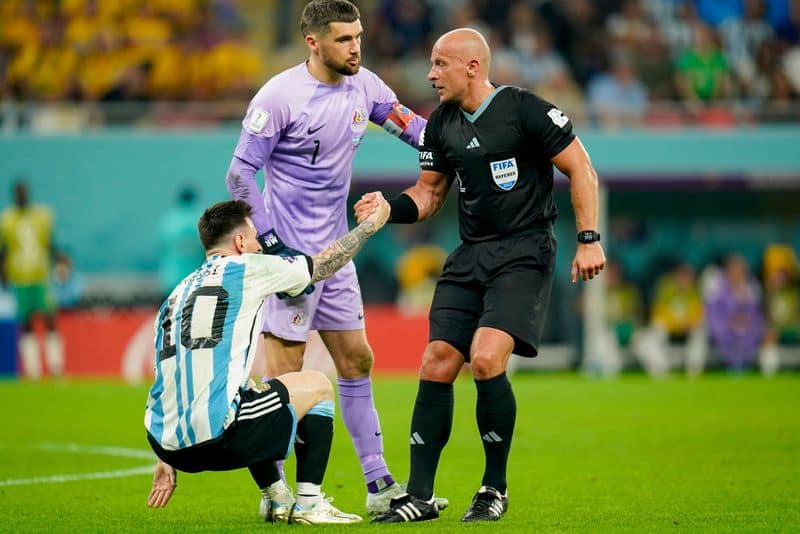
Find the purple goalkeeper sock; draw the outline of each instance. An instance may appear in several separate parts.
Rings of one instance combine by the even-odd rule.
[[[371,381],[370,377],[356,379],[338,378],[339,402],[343,419],[351,437],[360,460],[363,474],[368,487],[372,483],[380,479],[385,481],[387,476],[392,479],[383,456],[383,444],[381,431],[377,413],[374,406]]]

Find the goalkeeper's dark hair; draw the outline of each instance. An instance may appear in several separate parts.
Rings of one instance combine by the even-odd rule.
[[[200,218],[198,224],[198,230],[200,239],[205,249],[207,250],[215,246],[235,229],[247,223],[245,219],[251,215],[252,211],[250,206],[245,202],[241,200],[231,200],[217,203],[206,209]]]
[[[300,20],[301,26],[301,30],[304,36],[314,33],[324,35],[330,30],[329,24],[332,22],[342,22],[349,23],[354,22],[360,18],[360,13],[357,7],[352,3],[347,0],[313,0],[304,7]]]

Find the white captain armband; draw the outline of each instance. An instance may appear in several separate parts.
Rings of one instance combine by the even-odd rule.
[[[398,137],[405,131],[416,115],[413,111],[397,101],[392,107],[385,121],[382,125],[383,129],[392,135]]]

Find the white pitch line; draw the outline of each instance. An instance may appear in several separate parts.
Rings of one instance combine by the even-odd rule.
[[[57,475],[22,479],[18,479],[0,480],[0,487],[7,486],[13,486],[37,484],[60,483],[82,480],[102,479],[117,478],[147,474],[153,473],[153,465],[148,465],[128,469],[89,473]]]
[[[29,478],[0,480],[0,487],[37,484],[60,483],[84,480],[119,478],[153,473],[153,464],[139,467],[116,470],[84,473],[55,475]],[[33,447],[43,451],[75,453],[80,454],[94,454],[108,456],[155,460],[155,455],[149,450],[110,446],[95,446],[70,443],[42,443]],[[7,445],[0,442],[0,448]]]
[[[41,450],[55,452],[66,452],[82,454],[96,454],[108,456],[124,457],[146,459],[151,459],[155,460],[155,456],[153,452],[148,450],[111,446],[93,446],[70,443],[42,443],[37,447]]]

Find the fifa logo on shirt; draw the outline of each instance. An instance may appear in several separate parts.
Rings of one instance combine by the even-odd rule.
[[[421,167],[433,167],[434,164],[433,159],[433,153],[429,151],[421,150],[418,154],[419,162]]]
[[[516,167],[514,158],[497,162],[492,162],[492,166],[493,172],[497,170],[500,171]]]
[[[518,166],[515,158],[509,158],[504,160],[494,161],[490,163],[490,168],[492,173],[492,177],[497,186],[503,190],[508,191],[512,189],[518,180]]]

